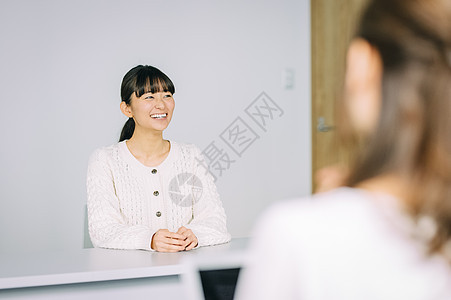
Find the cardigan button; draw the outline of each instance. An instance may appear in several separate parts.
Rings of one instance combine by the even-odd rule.
[[[159,211],[157,211],[156,214],[157,217],[161,217],[161,212]]]
[[[159,192],[158,191],[154,191],[153,194],[154,196],[158,196],[159,194]]]
[[[151,173],[154,174],[158,173],[157,172],[157,169],[152,169]]]

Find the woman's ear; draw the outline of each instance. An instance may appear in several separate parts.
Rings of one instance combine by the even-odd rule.
[[[380,83],[382,72],[382,62],[378,50],[365,40],[361,38],[357,38],[351,42],[347,55],[346,78],[346,83],[350,85],[353,88],[368,88]]]
[[[126,105],[128,104],[124,101],[123,100],[120,104],[120,108],[123,114],[129,118],[132,118],[133,116],[130,106],[131,105]]]
[[[347,54],[347,60],[345,82],[345,101],[352,124],[355,129],[365,134],[372,131],[378,122],[381,107],[382,73],[382,61],[379,53],[377,49],[373,47],[370,43],[363,39],[359,38],[352,41]]]

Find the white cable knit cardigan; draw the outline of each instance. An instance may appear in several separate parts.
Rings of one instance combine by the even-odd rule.
[[[205,246],[229,242],[231,237],[226,228],[226,216],[212,177],[201,164],[202,158],[200,150],[194,145],[171,142],[171,148],[167,158],[157,167],[148,167],[139,162],[130,152],[124,141],[114,145],[98,149],[91,155],[88,167],[87,182],[89,232],[93,245],[97,247],[119,249],[139,249],[152,250],[150,246],[152,236],[158,229],[167,229],[173,232],[182,226],[191,229],[198,239],[198,246]]]

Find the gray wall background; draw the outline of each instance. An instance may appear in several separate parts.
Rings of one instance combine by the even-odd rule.
[[[194,143],[204,150],[212,142],[235,160],[216,182],[228,216],[228,227],[234,237],[248,236],[257,217],[270,203],[286,198],[309,194],[311,182],[310,93],[310,9],[308,0],[218,1],[187,1],[183,0],[149,1],[139,0],[119,1],[85,0],[70,1],[30,0],[0,0],[0,78],[1,94],[0,127],[2,131],[0,154],[0,252],[22,252],[76,249],[83,248],[86,167],[89,156],[94,149],[115,143],[126,119],[119,110],[119,90],[123,75],[136,64],[151,64],[163,70],[176,84],[176,108],[172,122],[164,138]],[[219,136],[238,116],[260,136],[239,158]],[[244,111],[264,91],[285,113],[268,118],[264,132]]]

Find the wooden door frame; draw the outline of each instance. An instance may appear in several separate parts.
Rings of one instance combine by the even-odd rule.
[[[368,0],[310,0],[311,18],[311,88],[312,100],[311,104],[312,150],[312,193],[315,189],[315,174],[317,170],[327,165],[338,163],[343,154],[338,151],[337,133],[333,130],[326,132],[317,132],[318,117],[324,117],[326,126],[335,126],[335,103],[337,98],[341,93],[345,70],[345,62],[346,52],[360,14]]]

